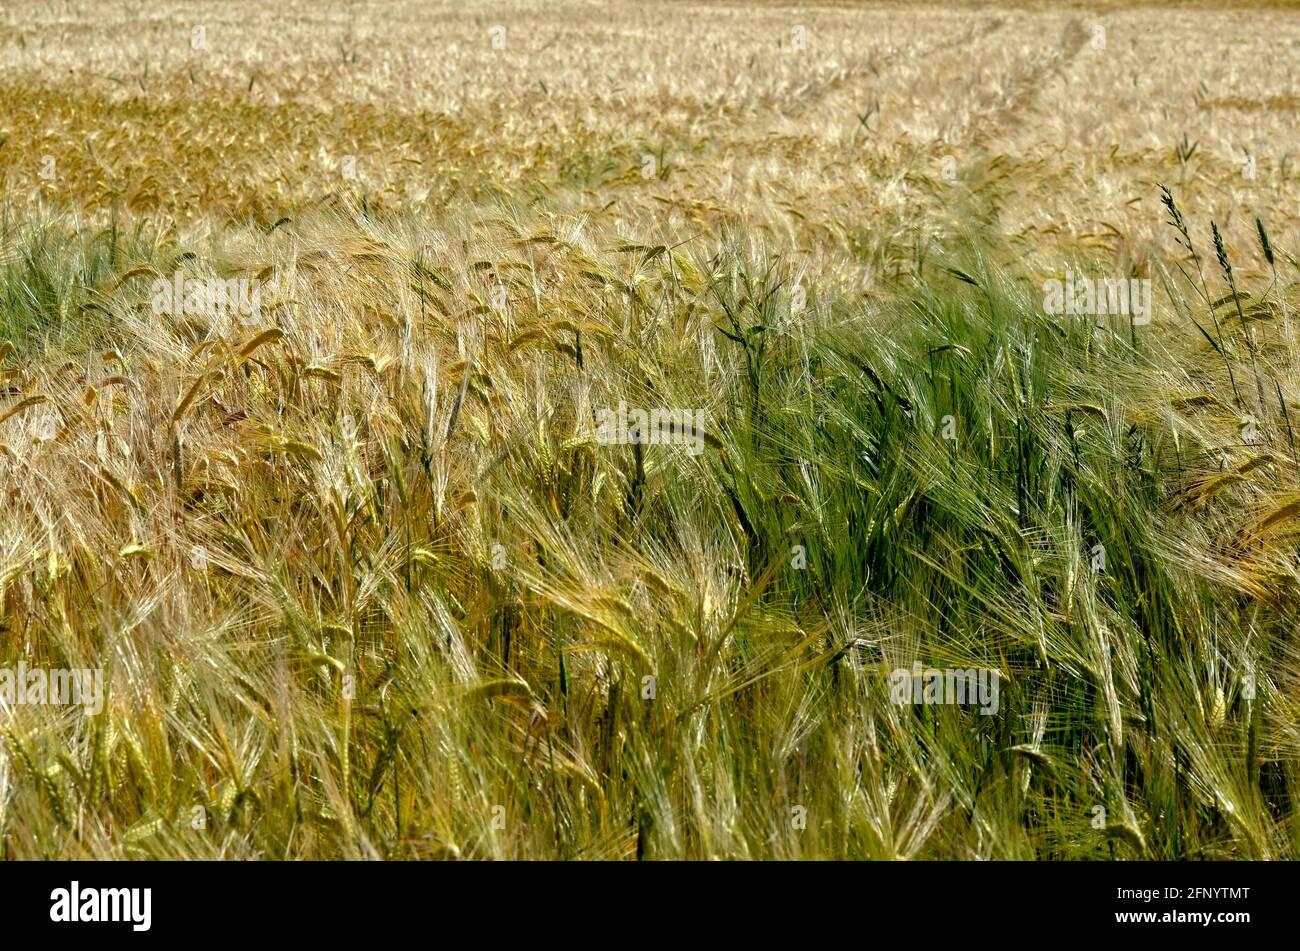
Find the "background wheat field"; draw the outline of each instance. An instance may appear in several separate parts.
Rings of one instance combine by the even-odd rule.
[[[1300,9],[1293,3],[558,2],[8,0],[0,25],[0,668],[102,670],[103,711],[0,697],[0,857],[36,858],[409,859],[1279,859],[1300,857],[1300,204]],[[1049,313],[1043,283],[1073,274],[1151,281],[1151,320]],[[889,674],[916,666],[996,671],[998,709],[895,701]],[[617,406],[692,411],[699,443],[601,439],[597,419]],[[252,310],[159,304],[158,288],[222,280],[260,291]]]

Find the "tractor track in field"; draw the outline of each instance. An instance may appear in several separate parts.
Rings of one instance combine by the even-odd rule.
[[[781,134],[781,124],[807,119],[834,94],[853,82],[869,75],[873,81],[880,79],[886,70],[912,60],[917,62],[983,41],[1004,28],[1007,22],[1005,17],[997,16],[985,22],[971,25],[958,34],[921,46],[898,45],[870,54],[865,63],[851,67],[841,73],[819,82],[810,82],[794,94],[801,99],[792,109],[783,110],[775,106],[767,107],[766,115],[747,122],[740,122],[727,130],[713,133],[701,149],[692,154],[692,161],[706,167],[720,157],[756,142],[765,142]],[[865,122],[863,114],[857,113],[859,120]]]
[[[781,118],[792,120],[802,118],[821,103],[830,94],[841,88],[851,80],[869,71],[874,79],[880,79],[881,69],[895,65],[912,52],[919,63],[932,56],[939,55],[959,47],[976,43],[1001,30],[1005,26],[1006,18],[998,16],[986,23],[969,27],[957,36],[935,42],[918,51],[915,47],[895,46],[878,57],[869,57],[867,63],[855,70],[849,70],[822,83],[812,91],[812,95],[792,112],[781,114]]]
[[[1011,76],[1009,81],[1010,93],[990,114],[987,121],[980,123],[970,141],[971,149],[984,150],[993,138],[1002,135],[1021,121],[1024,113],[1033,107],[1044,87],[1050,80],[1062,74],[1076,58],[1088,40],[1088,34],[1077,20],[1071,20],[1066,26],[1058,45],[1042,59],[1031,63]]]
[[[981,117],[969,121],[970,136],[956,139],[954,145],[965,154],[964,167],[968,169],[961,206],[966,217],[994,225],[1000,217],[1000,209],[1008,195],[1010,168],[1005,161],[1006,153],[997,146],[1023,124],[1048,85],[1066,72],[1086,45],[1089,35],[1076,18],[1066,24],[1056,45],[1014,68],[1005,83],[1006,93]]]

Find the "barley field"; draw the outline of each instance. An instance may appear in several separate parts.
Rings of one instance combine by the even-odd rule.
[[[1300,62],[1300,3],[693,1],[7,0],[0,14],[0,851],[5,859],[1300,859]]]

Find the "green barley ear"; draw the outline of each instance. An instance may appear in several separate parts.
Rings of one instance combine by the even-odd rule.
[[[1227,257],[1221,234],[1216,223],[1212,222],[1212,236],[1218,262],[1230,285],[1234,284],[1231,264]]]
[[[1267,262],[1271,267],[1275,266],[1275,259],[1274,254],[1268,234],[1262,221],[1258,216],[1255,221],[1260,244]]]
[[[1172,195],[1167,186],[1161,185],[1161,201],[1169,213],[1172,226],[1180,233],[1189,252],[1194,253],[1194,249],[1185,220]]]
[[[1227,252],[1223,247],[1223,235],[1219,234],[1218,225],[1212,221],[1210,225],[1210,232],[1214,237],[1214,256],[1218,257],[1219,267],[1223,273],[1223,277],[1227,278],[1227,283],[1232,291],[1232,295],[1236,296],[1236,282],[1232,277],[1232,262],[1227,259]]]
[[[1264,401],[1262,380],[1256,357],[1256,346],[1242,308],[1240,296],[1235,284],[1232,267],[1225,251],[1222,236],[1216,224],[1212,221],[1212,235],[1218,261],[1227,281],[1236,310],[1238,318],[1251,358],[1252,367],[1256,379],[1260,405]]]

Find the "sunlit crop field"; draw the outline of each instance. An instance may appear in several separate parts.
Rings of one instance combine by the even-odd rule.
[[[1300,196],[1300,8],[1288,3],[415,2],[12,2],[0,10],[0,850],[4,858],[909,858],[1300,858],[1300,339],[1296,322]],[[969,671],[972,694],[958,701],[930,672]]]
[[[58,202],[103,212],[115,207],[154,216],[160,227],[179,229],[203,219],[269,225],[285,214],[347,201],[406,212],[480,206],[499,195],[549,214],[585,219],[603,232],[677,237],[738,222],[797,256],[898,264],[920,232],[993,222],[1022,249],[1067,241],[1138,259],[1168,244],[1154,183],[1177,185],[1183,202],[1248,236],[1253,215],[1266,208],[1279,237],[1292,234],[1296,204],[1294,59],[1299,38],[1293,11],[1252,5],[1192,9],[1126,4],[1099,15],[1069,8],[842,3],[795,9],[773,4],[288,4],[136,4],[8,4],[0,65],[4,94],[4,185],[16,208]],[[55,159],[54,173],[42,177],[44,156]]]

